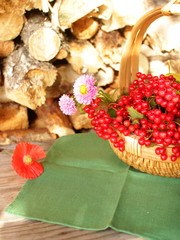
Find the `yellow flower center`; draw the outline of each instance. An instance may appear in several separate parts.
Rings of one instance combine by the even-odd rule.
[[[85,85],[81,85],[80,88],[80,93],[84,95],[85,94],[87,93],[87,86]]]
[[[33,161],[33,160],[30,155],[25,155],[23,159],[23,160],[26,165],[30,165]]]

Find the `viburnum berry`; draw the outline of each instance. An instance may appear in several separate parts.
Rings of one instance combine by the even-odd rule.
[[[148,147],[152,145],[152,143],[157,145],[155,152],[162,160],[171,159],[171,161],[176,161],[179,156],[180,158],[180,128],[179,124],[180,112],[180,83],[172,76],[167,76],[163,75],[157,76],[153,76],[150,74],[145,75],[139,72],[136,75],[137,79],[132,82],[129,87],[129,91],[128,95],[121,95],[117,101],[111,103],[102,101],[101,97],[94,99],[90,105],[84,107],[84,111],[87,113],[96,132],[99,136],[112,142],[113,145],[121,151],[125,151],[125,140],[121,138],[121,135],[128,136],[132,134],[138,137],[138,143]],[[137,113],[137,117],[135,117],[129,112],[129,108],[132,108]],[[169,156],[169,151],[165,150],[170,146],[173,152]]]
[[[129,127],[131,123],[129,120],[125,120],[123,123],[125,127]]]
[[[174,155],[171,155],[171,161],[176,161],[177,159],[178,158]]]
[[[173,153],[175,154],[180,152],[180,147],[173,147],[172,150]]]
[[[130,125],[129,128],[129,129],[130,132],[134,132],[135,130],[135,129],[134,125]]]
[[[125,148],[124,146],[121,146],[117,149],[120,149],[118,150],[122,152],[126,149]]]
[[[162,160],[166,160],[168,156],[166,155],[168,154],[161,154],[161,158]]]
[[[145,139],[144,138],[140,138],[139,137],[138,142],[140,145],[144,145],[145,143]]]
[[[85,106],[84,109],[84,111],[88,113],[90,109],[90,107],[89,106]]]

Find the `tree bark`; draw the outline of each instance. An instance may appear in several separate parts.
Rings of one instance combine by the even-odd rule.
[[[46,97],[46,88],[54,83],[57,75],[57,71],[55,67],[51,64],[47,62],[41,62],[31,59],[27,51],[24,47],[20,47],[4,60],[4,68],[3,75],[4,73],[5,86],[6,94],[8,98],[31,109],[35,109],[45,103]]]
[[[56,139],[56,135],[51,133],[45,128],[40,128],[42,129],[31,129],[13,130],[0,132],[0,145],[7,145],[22,142],[28,141],[29,142],[40,142],[50,140],[52,139]]]

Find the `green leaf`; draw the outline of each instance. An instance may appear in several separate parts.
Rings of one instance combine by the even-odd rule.
[[[140,113],[132,107],[128,107],[127,110],[130,115],[131,119],[140,119],[144,118],[144,115]]]
[[[152,108],[156,108],[157,105],[155,100],[156,99],[153,98],[149,99],[149,103]]]
[[[166,75],[166,76],[170,76],[171,75],[175,78],[176,78],[177,81],[180,82],[180,74],[173,73],[169,73],[167,74]]]
[[[99,90],[98,95],[99,98],[100,96],[101,100],[103,100],[105,102],[110,102],[108,103],[113,102],[113,100],[111,96],[109,96],[111,95],[107,93],[102,90]]]
[[[139,120],[138,119],[134,119],[132,122],[132,125],[137,124],[139,124]]]
[[[112,94],[112,98],[114,101],[118,101],[120,96],[119,97],[119,93],[118,95],[119,88],[116,88]]]
[[[111,116],[109,117],[115,118],[116,116],[116,110],[115,110],[111,108],[109,109],[108,110],[108,114]]]

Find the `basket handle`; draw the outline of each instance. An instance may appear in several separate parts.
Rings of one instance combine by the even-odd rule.
[[[180,12],[177,12],[177,7],[175,13],[171,12],[173,4],[176,3],[180,4],[180,0],[173,0],[163,7],[158,7],[152,10],[147,13],[142,17],[139,20],[134,26],[128,39],[125,46],[123,54],[121,60],[119,75],[119,82],[120,94],[127,92],[130,84],[133,79],[135,79],[139,66],[139,55],[141,46],[145,32],[152,22],[159,18],[163,16],[167,16],[175,14],[180,14]]]
[[[172,14],[180,14],[180,0],[172,0],[162,8],[162,12],[165,14],[171,13]]]

